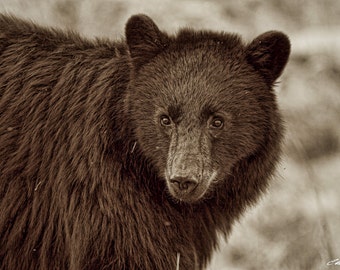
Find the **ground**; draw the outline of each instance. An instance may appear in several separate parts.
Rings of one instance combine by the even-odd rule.
[[[274,29],[283,31],[291,37],[292,47],[291,59],[276,88],[279,103],[286,122],[286,136],[283,159],[267,195],[236,224],[228,244],[223,242],[209,269],[213,270],[234,269],[333,269],[326,263],[340,257],[340,212],[340,187],[339,183],[340,167],[340,54],[340,19],[338,15],[340,11],[340,4],[337,0],[317,1],[302,1],[284,0],[262,1],[250,0],[234,2],[222,1],[166,0],[162,1],[104,0],[93,1],[89,0],[34,0],[30,1],[0,0],[0,11],[31,19],[42,24],[77,30],[86,36],[105,36],[113,39],[123,37],[125,23],[129,16],[136,13],[146,13],[155,20],[161,29],[172,32],[181,26],[238,32],[248,41],[265,31]],[[335,270],[340,266],[332,266]]]

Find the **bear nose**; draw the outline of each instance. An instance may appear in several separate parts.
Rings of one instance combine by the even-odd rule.
[[[177,189],[181,191],[190,192],[194,190],[197,186],[198,185],[198,181],[197,180],[184,177],[174,177],[170,179],[170,183]]]

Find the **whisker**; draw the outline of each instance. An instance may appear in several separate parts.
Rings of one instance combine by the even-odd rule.
[[[176,265],[176,270],[179,270],[180,257],[180,253],[178,252],[177,251]]]

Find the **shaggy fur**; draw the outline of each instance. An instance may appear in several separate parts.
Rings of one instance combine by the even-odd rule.
[[[289,43],[286,36],[277,32],[267,32],[245,46],[238,36],[222,33],[200,32],[184,29],[175,36],[169,36],[159,31],[151,19],[142,15],[131,17],[126,28],[126,41],[118,42],[103,40],[89,41],[73,33],[44,28],[12,17],[2,16],[0,22],[0,269],[7,269],[176,269],[176,256],[180,254],[180,269],[203,269],[217,245],[217,233],[229,234],[232,225],[249,205],[253,204],[265,189],[279,156],[282,126],[272,86],[286,64],[289,53]],[[165,130],[153,120],[161,105],[177,105],[168,109],[172,119],[184,117],[182,122],[178,121],[178,136],[184,132],[183,124],[188,126],[186,138],[198,133],[208,158],[201,160],[219,172],[213,184],[207,186],[203,198],[192,197],[182,201],[170,192],[171,186],[163,174],[169,158],[174,158],[170,152],[170,129]],[[220,100],[233,117],[219,132],[192,125],[199,117],[194,117],[208,100],[210,105],[219,106]],[[183,145],[190,151],[189,139],[185,139]],[[211,108],[204,107],[208,118]]]

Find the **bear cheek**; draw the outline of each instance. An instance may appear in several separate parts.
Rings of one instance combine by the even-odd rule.
[[[264,121],[265,117],[262,113],[261,108],[255,107],[250,111],[255,111],[258,113],[256,115],[252,115],[251,112],[245,113],[240,113],[233,123],[231,127],[219,143],[220,144],[217,150],[224,151],[224,154],[216,154],[216,156],[223,156],[222,158],[225,162],[227,159],[229,168],[233,167],[237,162],[245,158],[250,156],[255,153],[260,146],[263,145],[265,136],[263,131],[266,130],[265,119]],[[251,117],[247,116],[251,114]]]
[[[147,162],[152,164],[152,166],[160,172],[164,171],[159,168],[164,168],[166,163],[166,154],[167,150],[164,148],[166,144],[160,143],[162,140],[159,136],[158,132],[152,127],[153,123],[147,119],[144,115],[139,115],[134,118],[133,124],[134,128],[134,141],[138,144],[138,148],[140,148],[140,153],[146,158]],[[130,153],[133,153],[137,148],[133,149],[130,149]]]
[[[139,139],[143,153],[147,159],[152,165],[157,172],[158,178],[162,181],[166,181],[166,179],[170,179],[166,175],[168,164],[169,149],[171,144],[171,134],[166,133],[161,129],[154,126],[152,129],[146,128],[140,131],[141,135],[140,134]]]

